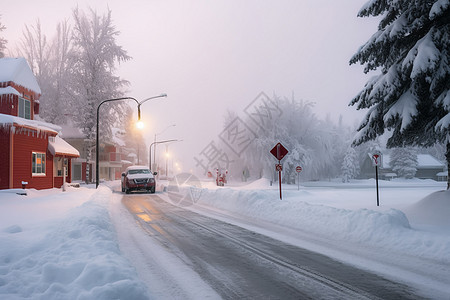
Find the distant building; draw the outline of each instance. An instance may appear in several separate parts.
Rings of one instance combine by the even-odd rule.
[[[101,142],[99,145],[99,176],[100,180],[116,180],[121,178],[121,173],[130,165],[135,164],[134,160],[127,157],[128,152],[134,150],[125,148],[125,144],[120,137],[120,131],[113,127],[113,136],[112,141],[106,142]],[[72,181],[92,182],[94,176],[95,178],[95,149],[92,149],[91,160],[88,161],[87,156],[87,148],[89,144],[81,130],[74,125],[69,117],[66,125],[61,125],[62,131],[62,137],[70,144],[79,151],[80,157],[72,160]],[[91,172],[86,173],[86,165],[88,165]],[[87,176],[89,180],[85,180]]]
[[[443,173],[442,173],[445,169],[445,164],[441,162],[431,155],[427,154],[418,154],[417,157],[418,160],[417,171],[414,178],[424,179],[443,180]],[[384,154],[382,157],[382,164],[379,169],[379,177],[382,179],[387,179],[387,180],[398,177],[397,175],[392,169],[390,155]],[[370,157],[368,156],[364,160],[362,165],[359,178],[375,178],[375,170]]]
[[[71,159],[79,157],[79,152],[65,141],[58,135],[61,129],[58,125],[35,120],[35,116],[39,114],[39,99],[41,91],[36,79],[24,58],[0,58],[0,152],[2,156],[0,163],[0,189],[21,188],[25,186],[29,188],[44,189],[62,186],[64,181],[71,182]]]
[[[74,147],[78,151],[80,155],[78,158],[72,159],[72,164],[71,175],[73,181],[92,182],[93,178],[92,176],[93,174],[92,170],[95,163],[94,161],[87,161],[87,148],[86,137],[79,128],[76,128],[72,121],[69,118],[66,125],[60,125],[61,129],[61,134],[65,141]]]

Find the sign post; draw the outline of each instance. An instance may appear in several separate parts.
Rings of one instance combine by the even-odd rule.
[[[282,168],[281,161],[284,157],[289,151],[280,143],[277,143],[275,146],[270,152],[278,161],[278,163],[276,166],[276,171],[278,171],[279,175],[279,186],[280,196],[280,200],[282,200],[282,195],[281,178],[281,174]]]
[[[300,183],[299,178],[300,172],[302,171],[302,167],[301,166],[297,166],[296,169],[296,171],[298,175],[297,183],[298,181],[298,191],[299,189],[299,185],[300,187],[299,181]]]
[[[378,165],[379,167],[382,163],[382,156],[381,152],[377,151],[371,155],[371,157],[373,166],[375,166],[376,180],[377,201],[377,206],[379,206],[379,192],[378,175]]]

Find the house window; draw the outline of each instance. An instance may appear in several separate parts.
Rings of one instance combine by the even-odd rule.
[[[19,97],[18,106],[18,116],[27,119],[31,119],[31,103],[29,100]]]
[[[45,175],[45,163],[46,159],[45,157],[45,153],[32,152],[32,174],[35,175]]]

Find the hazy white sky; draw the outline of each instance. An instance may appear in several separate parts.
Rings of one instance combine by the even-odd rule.
[[[127,94],[140,100],[166,92],[169,98],[152,100],[142,106],[142,113],[147,125],[147,138],[150,144],[155,133],[161,132],[171,124],[177,124],[160,135],[160,139],[183,139],[183,142],[171,145],[177,156],[186,160],[184,164],[193,164],[192,158],[221,132],[226,109],[232,109],[242,116],[244,108],[262,91],[269,95],[291,96],[316,103],[316,114],[324,117],[328,114],[336,121],[340,113],[352,124],[363,115],[348,107],[348,103],[363,87],[368,78],[359,66],[349,66],[348,61],[357,50],[376,30],[377,22],[373,19],[355,17],[366,0],[276,0],[192,0],[186,1],[146,0],[89,0],[71,1],[49,0],[32,1],[28,0],[15,0],[1,7],[1,22],[7,27],[3,34],[8,41],[8,48],[14,48],[21,36],[25,24],[34,25],[39,18],[48,37],[54,36],[56,22],[71,18],[71,10],[78,4],[79,8],[85,10],[90,6],[102,14],[109,8],[112,12],[113,22],[121,33],[117,41],[134,59],[121,65],[118,71],[119,76],[130,81],[131,85]]]

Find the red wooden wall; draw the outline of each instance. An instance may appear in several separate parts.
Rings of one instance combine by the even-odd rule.
[[[0,113],[10,115],[17,116],[17,108],[18,96],[16,95],[7,94],[3,94],[1,95],[0,96]]]
[[[53,187],[53,156],[48,150],[48,133],[43,131],[39,132],[35,130],[24,128],[17,128],[13,136],[13,159],[13,188],[22,188],[22,181],[28,182],[28,187],[32,187],[38,189],[45,189]],[[45,176],[32,176],[32,152],[46,153],[46,172]]]
[[[18,115],[18,95],[4,94],[6,95],[0,95],[0,113],[16,116]],[[31,104],[31,120],[35,119],[34,118],[35,104],[35,100],[39,100],[40,94],[36,94],[36,93],[10,81],[11,82],[6,82],[0,83],[0,87],[4,88],[10,86],[17,90],[20,94],[24,94],[27,96],[23,98],[30,100]]]
[[[9,127],[4,126],[6,127],[0,127],[0,152],[2,157],[0,160],[0,189],[8,189],[9,187],[9,173],[10,151],[10,137],[9,133],[10,131]]]

